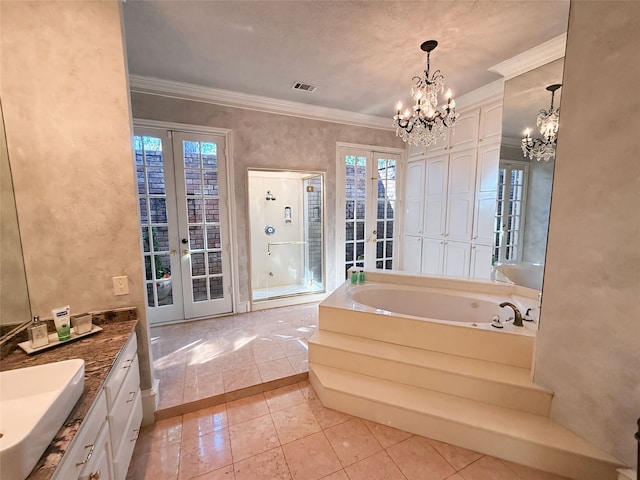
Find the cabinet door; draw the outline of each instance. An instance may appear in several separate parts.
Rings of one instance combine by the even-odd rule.
[[[494,138],[500,141],[500,137],[502,130],[502,114],[503,108],[501,103],[494,103],[496,104],[487,105],[482,107],[480,112],[479,141],[489,141],[494,139]]]
[[[461,113],[450,136],[450,148],[453,149],[462,148],[477,145],[478,139],[480,109],[474,109],[466,112]]]
[[[425,200],[424,223],[423,233],[425,236],[436,237],[445,235],[446,225],[446,209],[448,166],[448,155],[446,154],[427,159],[426,164],[425,189]]]
[[[471,255],[471,268],[470,277],[478,279],[491,279],[492,256],[493,248],[491,245],[480,245],[476,244],[472,246]]]
[[[93,454],[84,466],[78,478],[80,480],[113,480],[112,463],[112,458],[109,441],[108,423],[105,421],[95,442]]]
[[[104,392],[97,395],[97,397],[78,430],[68,449],[62,458],[61,462],[55,470],[52,478],[55,480],[70,480],[79,478],[85,466],[91,459],[96,451],[100,433],[106,423],[107,413],[107,404]]]
[[[118,452],[114,452],[114,465],[113,472],[114,480],[125,480],[126,478],[129,466],[138,436],[143,415],[140,394],[138,394],[135,401],[130,415],[127,424]]]
[[[475,177],[477,148],[472,148],[450,154],[448,174],[448,193],[446,215],[446,240],[463,241],[471,241],[473,222]]]
[[[409,163],[406,170],[405,193],[404,233],[407,235],[421,235],[423,226],[424,186],[424,180],[425,160],[414,161]]]
[[[470,243],[446,241],[444,247],[444,255],[443,270],[444,276],[459,277],[465,278],[469,276],[471,245]]]
[[[133,362],[130,370],[125,378],[121,389],[115,400],[113,407],[109,410],[108,418],[112,442],[113,451],[117,452],[120,446],[126,426],[132,410],[135,405],[136,398],[140,396],[140,383],[138,365],[138,360],[136,355]]]
[[[494,240],[494,236],[498,177],[500,146],[498,142],[492,144],[484,145],[478,148],[478,163],[476,185],[475,208],[473,234],[473,240],[479,243],[492,244]]]
[[[429,275],[442,275],[443,271],[444,253],[444,241],[440,239],[427,238],[423,238],[422,243],[422,274]]]
[[[409,274],[417,274],[421,273],[422,243],[422,237],[405,235],[403,239],[403,271]]]

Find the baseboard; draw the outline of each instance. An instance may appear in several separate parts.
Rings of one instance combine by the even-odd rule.
[[[155,413],[157,409],[159,398],[159,379],[154,379],[152,388],[142,391],[142,397],[143,417],[142,424],[143,426],[155,423]]]

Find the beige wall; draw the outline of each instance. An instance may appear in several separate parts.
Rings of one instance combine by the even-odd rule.
[[[129,306],[136,306],[142,322],[138,332],[141,338],[142,389],[149,388],[150,380],[145,312],[131,143],[131,127],[119,1],[96,2],[72,1],[51,2],[1,1],[2,42],[0,95],[4,112],[9,156],[12,169],[32,313],[51,318],[51,308],[69,304],[73,313]],[[130,295],[113,296],[112,276],[129,276]]]
[[[571,2],[561,113],[561,126],[557,152],[541,321],[537,355],[536,381],[555,390],[552,412],[553,418],[629,465],[635,465],[637,445],[633,437],[640,411],[640,247],[640,167],[636,145],[640,128],[640,58],[637,47],[640,43],[640,2]]]
[[[337,264],[335,256],[336,142],[344,142],[389,147],[404,148],[404,143],[398,139],[393,131],[351,126],[242,109],[139,93],[131,93],[131,101],[134,118],[232,129],[234,185],[232,189],[236,203],[237,247],[239,270],[240,301],[248,301],[249,269],[248,253],[250,249],[247,209],[247,168],[253,167],[315,171],[325,172],[325,200],[326,204],[325,233],[327,248],[326,264],[329,290],[333,289]]]

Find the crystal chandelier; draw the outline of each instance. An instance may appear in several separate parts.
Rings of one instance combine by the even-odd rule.
[[[438,108],[438,96],[444,91],[444,77],[438,69],[430,77],[430,54],[439,43],[434,40],[428,40],[421,44],[421,49],[427,53],[427,63],[424,77],[414,76],[412,82],[411,95],[415,103],[413,107],[413,113],[408,109],[402,114],[402,102],[397,103],[397,113],[393,118],[393,124],[396,128],[396,134],[409,144],[427,146],[435,142],[440,137],[444,137],[449,128],[454,126],[458,117],[455,111],[455,102],[451,97],[451,89],[446,92],[447,103]]]
[[[546,87],[546,90],[551,92],[551,104],[548,111],[541,109],[537,117],[537,125],[543,138],[532,139],[530,135],[532,130],[528,128],[524,131],[524,136],[521,142],[522,151],[525,158],[548,161],[555,158],[555,154],[557,138],[557,134],[559,126],[559,107],[554,110],[554,98],[555,92],[563,85],[559,84],[554,84]]]

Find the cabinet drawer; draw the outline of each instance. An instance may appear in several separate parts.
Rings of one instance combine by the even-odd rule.
[[[68,450],[64,455],[60,464],[56,469],[53,479],[60,480],[78,479],[84,466],[90,459],[90,452],[92,457],[97,446],[98,435],[107,417],[107,406],[104,392],[100,393],[96,399],[92,407],[85,417],[81,425]]]
[[[140,396],[138,364],[137,356],[135,356],[128,373],[118,395],[115,400],[114,404],[109,410],[108,418],[113,450],[117,452],[128,421],[136,401]]]
[[[137,341],[135,333],[132,333],[126,344],[120,352],[105,382],[105,390],[107,398],[107,404],[109,409],[111,409],[126,375],[132,365],[133,360],[137,353]]]
[[[78,480],[113,480],[112,469],[112,461],[109,440],[108,423],[104,422],[103,426],[99,433],[95,443],[95,450],[91,458],[83,467]]]
[[[138,435],[143,416],[141,396],[139,392],[136,398],[126,429],[120,443],[119,449],[114,455],[114,480],[125,480]]]

